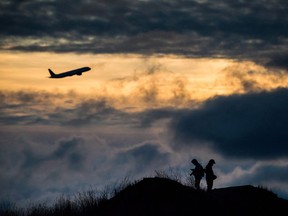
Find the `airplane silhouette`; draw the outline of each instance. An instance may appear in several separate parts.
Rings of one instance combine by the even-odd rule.
[[[92,69],[89,67],[83,67],[81,68],[80,68],[73,70],[57,74],[56,74],[50,69],[48,69],[49,73],[50,73],[50,77],[48,78],[63,78],[69,76],[78,75],[78,76],[82,75],[83,72],[86,72]]]

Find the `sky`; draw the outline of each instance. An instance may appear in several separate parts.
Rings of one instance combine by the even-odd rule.
[[[215,188],[252,184],[270,189],[279,196],[288,199],[288,52],[288,4],[286,0],[239,0],[235,1],[225,0],[108,0],[61,0],[1,0],[0,6],[0,94],[0,200],[8,199],[17,203],[22,203],[54,200],[61,195],[70,195],[93,187],[102,188],[128,177],[136,180],[155,175],[155,171],[178,172],[185,178],[189,177],[192,159],[196,158],[204,167],[212,157],[216,161],[214,172],[218,177],[214,183]],[[85,66],[91,67],[91,71],[76,76],[59,79],[49,79],[48,67],[58,73]],[[204,178],[201,183],[202,188],[206,187]]]

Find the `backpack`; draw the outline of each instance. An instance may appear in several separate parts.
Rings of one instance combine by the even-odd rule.
[[[198,169],[199,170],[193,169],[191,169],[192,173],[190,175],[198,176],[198,175],[202,177],[204,177],[205,173],[205,171],[201,165]]]

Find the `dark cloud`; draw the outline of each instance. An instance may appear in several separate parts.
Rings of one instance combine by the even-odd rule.
[[[154,123],[160,120],[170,120],[172,116],[178,115],[182,113],[183,113],[184,110],[182,109],[176,109],[169,107],[165,108],[162,108],[145,110],[145,111],[138,113],[139,122],[139,126],[144,127],[151,127],[153,124]]]
[[[273,188],[273,192],[278,194],[279,196],[284,198],[287,199],[287,185],[286,183],[288,179],[288,175],[287,174],[288,168],[287,163],[284,164],[279,161],[275,161],[272,163],[259,163],[252,168],[254,172],[251,172],[251,170],[247,172],[247,166],[243,171],[242,175],[239,176],[235,178],[233,184],[241,185],[245,184],[249,184],[266,188],[270,191],[272,187]]]
[[[115,108],[104,98],[92,98],[83,99],[75,93],[62,93],[64,94],[51,93],[43,91],[38,92],[36,91],[19,91],[14,91],[16,92],[4,91],[0,91],[0,98],[1,100],[0,105],[1,109],[0,116],[0,124],[5,125],[11,125],[15,124],[22,125],[33,125],[37,124],[46,125],[60,125],[77,126],[93,124],[95,125],[102,124],[119,124],[124,118],[129,119],[127,114]]]
[[[69,169],[75,170],[83,168],[85,159],[83,145],[84,140],[79,137],[72,137],[68,139],[63,139],[59,141],[55,144],[56,148],[53,146],[50,148],[55,148],[53,151],[49,152],[42,153],[33,148],[26,148],[23,150],[24,160],[21,168],[30,170],[39,167],[43,166],[43,164],[51,161],[60,160],[65,164],[66,164]]]
[[[283,157],[288,158],[288,137],[286,129],[288,124],[288,114],[287,110],[288,106],[288,89],[278,89],[270,92],[253,93],[244,95],[235,95],[215,98],[208,101],[198,109],[194,110],[186,111],[174,118],[171,124],[171,132],[179,145],[194,146],[204,145],[203,141],[213,149],[228,157],[268,159]]]
[[[130,112],[123,109],[116,108],[113,103],[113,99],[102,97],[84,97],[75,93],[58,93],[60,94],[41,91],[24,91],[20,90],[15,92],[5,91],[0,91],[0,106],[1,110],[0,115],[0,124],[5,125],[57,125],[77,127],[92,125],[118,125],[130,127],[149,127],[158,120],[168,119],[173,115],[178,112],[178,110],[170,107],[149,109],[136,112]],[[148,104],[152,104],[157,101],[157,98],[153,92],[158,92],[158,88],[153,85],[146,88],[147,89],[141,88],[137,96],[139,98],[143,97],[143,101]],[[180,103],[185,96],[185,92],[180,88],[175,94],[175,103]],[[181,80],[179,82],[181,87]]]
[[[159,144],[152,143],[150,142],[151,143],[146,143],[139,145],[133,146],[132,148],[128,149],[122,151],[117,154],[115,160],[115,164],[119,164],[122,168],[122,169],[126,167],[128,165],[129,167],[129,171],[127,171],[134,174],[138,174],[140,173],[143,175],[147,170],[151,171],[157,169],[162,166],[167,164],[169,161],[169,154],[165,152],[163,152],[159,146]]]
[[[70,128],[68,132],[64,127],[54,127],[46,126],[38,130],[33,127],[30,132],[29,126],[23,126],[22,130],[18,130],[6,128],[0,131],[1,136],[0,145],[0,172],[3,174],[0,179],[0,199],[11,199],[12,202],[30,201],[40,202],[46,198],[52,201],[62,194],[68,195],[72,195],[84,189],[95,185],[101,189],[105,186],[114,181],[118,181],[129,175],[133,177],[141,177],[153,173],[154,169],[158,169],[169,164],[171,156],[157,141],[152,139],[152,134],[139,129],[135,132],[128,131],[128,136],[126,130],[106,131],[102,133],[94,127],[92,131],[85,127],[81,130]]]
[[[38,199],[52,193],[53,188],[54,190],[54,194],[68,192],[72,187],[78,173],[85,172],[87,156],[87,143],[82,137],[70,136],[65,137],[64,133],[62,133],[62,138],[58,139],[59,136],[54,133],[44,132],[37,132],[34,127],[34,132],[28,130],[24,133],[20,132],[16,134],[12,131],[8,132],[1,131],[2,138],[0,147],[1,151],[0,168],[1,173],[0,184],[0,199],[10,199],[16,201],[26,200],[27,201],[33,197],[38,197]],[[31,133],[43,137],[38,140],[30,137]],[[63,186],[63,180],[67,184]],[[48,141],[44,139],[46,137]]]
[[[282,68],[288,68],[288,54],[287,52],[283,50],[282,52],[277,52],[277,53],[273,55],[272,53],[271,55],[271,59],[267,62],[267,66],[271,67]]]
[[[85,157],[86,159],[84,148],[83,150],[84,145],[83,144],[84,140],[82,138],[78,137],[73,137],[67,140],[60,140],[59,145],[51,154],[48,158],[49,160],[66,159],[68,163],[68,167],[71,169],[75,170],[79,170],[83,168],[84,167]]]
[[[0,2],[0,24],[5,27],[0,30],[0,45],[2,49],[30,51],[81,52],[106,53],[126,53],[130,52],[143,54],[156,53],[169,53],[200,57],[226,57],[240,59],[249,59],[259,63],[271,65],[287,69],[287,65],[275,59],[275,49],[280,57],[286,52],[288,30],[287,26],[288,20],[287,10],[288,4],[286,0],[265,1],[267,0],[245,1],[231,1],[227,0],[211,1],[183,0],[175,1],[155,0],[142,1],[138,0],[133,2],[125,0],[113,1],[87,1],[83,0],[73,1],[69,0],[61,1],[19,1],[9,0]]]
[[[263,165],[256,169],[254,173],[249,176],[245,176],[245,177],[243,180],[243,181],[256,183],[265,182],[268,186],[270,182],[271,183],[276,182],[285,184],[288,180],[288,166],[281,166],[281,163],[280,166],[276,163],[273,165]]]

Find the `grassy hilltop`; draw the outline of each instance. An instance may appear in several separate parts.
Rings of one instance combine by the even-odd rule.
[[[255,187],[249,185],[215,189],[210,192],[195,189],[168,178],[152,177],[154,178],[145,178],[139,182],[127,184],[117,192],[115,187],[114,197],[109,198],[105,193],[97,195],[92,191],[80,193],[73,200],[62,198],[57,201],[53,206],[47,206],[43,204],[39,204],[24,210],[16,208],[8,209],[4,211],[0,212],[0,215],[7,216],[59,216],[63,216],[67,215],[71,216],[124,215],[126,216],[135,215],[139,216],[144,215],[166,216],[171,215],[179,216],[184,215],[245,215],[284,215],[288,212],[288,201],[277,197],[277,195],[266,189]]]

